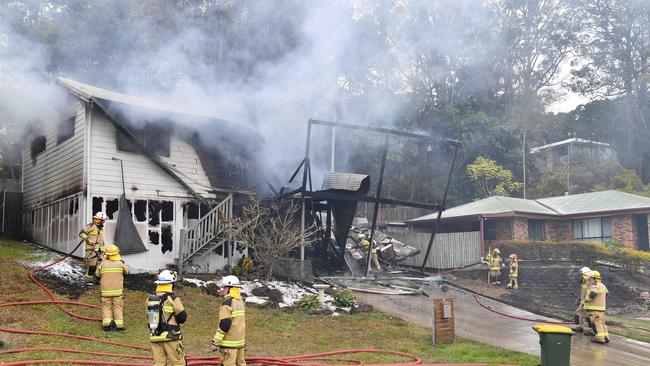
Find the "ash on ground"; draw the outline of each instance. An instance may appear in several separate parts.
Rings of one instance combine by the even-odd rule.
[[[247,304],[253,304],[261,306],[276,304],[281,308],[292,308],[297,307],[300,299],[305,295],[318,295],[318,291],[312,287],[299,285],[295,283],[291,283],[279,281],[275,281],[253,280],[254,281],[242,281],[242,287],[241,291]],[[344,308],[338,307],[334,304],[333,289],[325,290],[324,301],[320,308],[313,312],[316,314],[329,314],[336,316],[342,313],[350,313],[353,308]],[[183,282],[202,288],[215,295],[210,289],[218,288],[219,280],[203,280],[196,278],[192,278],[184,277]]]

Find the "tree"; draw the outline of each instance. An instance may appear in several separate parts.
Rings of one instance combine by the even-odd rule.
[[[477,185],[485,197],[496,195],[507,195],[522,188],[522,183],[514,181],[512,172],[499,165],[493,160],[479,155],[474,162],[467,166],[467,175],[471,181]]]
[[[265,205],[257,198],[253,198],[250,204],[244,207],[242,216],[235,216],[225,225],[224,232],[226,236],[230,235],[236,243],[246,246],[254,259],[261,265],[266,273],[267,280],[271,278],[274,270],[282,258],[288,258],[290,253],[302,245],[310,245],[307,239],[316,232],[315,227],[308,227],[303,233],[297,224],[295,218],[301,206],[293,202],[286,207],[280,207]]]
[[[627,141],[622,147],[623,159],[629,166],[634,168],[639,176],[646,181],[650,178],[650,174],[644,169],[650,153],[647,141],[650,136],[648,132],[648,84],[650,76],[650,2],[635,0],[581,0],[582,34],[580,48],[580,55],[583,60],[573,72],[571,87],[576,91],[600,99],[608,99],[620,97],[625,101],[625,111],[618,117],[624,122]]]

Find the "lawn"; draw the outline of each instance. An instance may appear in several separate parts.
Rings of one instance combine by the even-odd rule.
[[[372,312],[339,316],[312,316],[299,311],[287,311],[276,309],[263,309],[248,307],[247,312],[247,340],[249,356],[285,356],[357,348],[377,348],[411,353],[420,356],[424,363],[479,363],[526,365],[538,365],[538,358],[462,339],[457,340],[454,344],[435,346],[431,344],[430,330],[378,312]],[[123,333],[106,333],[101,330],[99,323],[72,319],[51,305],[28,306],[9,308],[0,308],[1,327],[49,331],[82,335],[148,347],[146,318],[144,304],[148,295],[143,292],[127,291],[125,302],[125,324],[128,330]],[[184,302],[189,315],[188,323],[183,326],[185,350],[189,355],[210,355],[210,340],[216,329],[217,308],[219,300],[196,288],[179,286],[176,292]],[[18,301],[46,299],[42,291],[27,278],[27,269],[16,260],[28,260],[32,255],[31,249],[19,243],[0,242],[0,263],[3,269],[3,279],[0,283],[0,303]],[[52,347],[73,348],[111,353],[148,354],[141,351],[124,349],[116,346],[56,337],[0,333],[0,340],[7,342],[3,350],[21,347]],[[93,359],[91,355],[69,355],[44,351],[3,356],[3,361],[58,358]],[[96,288],[82,293],[79,301],[98,304],[99,300]],[[393,356],[362,356],[366,362],[393,362],[398,360]],[[99,311],[74,307],[74,311],[84,314],[99,317]],[[117,357],[116,361],[126,361]]]

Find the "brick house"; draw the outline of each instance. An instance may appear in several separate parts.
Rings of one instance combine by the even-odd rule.
[[[613,239],[621,241],[626,247],[650,252],[648,236],[650,207],[650,198],[628,193],[611,190],[607,191],[545,198],[533,200],[498,196],[494,196],[448,209],[443,214],[439,232],[469,232],[476,231],[480,233],[482,254],[486,247],[497,241],[509,240],[522,241],[562,241],[579,240],[604,242]],[[407,221],[410,228],[417,232],[430,231],[437,214],[434,213]]]

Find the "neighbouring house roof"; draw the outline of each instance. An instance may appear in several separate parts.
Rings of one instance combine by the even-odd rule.
[[[570,138],[565,140],[564,140],[545,145],[533,148],[530,149],[530,153],[535,153],[551,148],[571,144],[582,144],[591,145],[610,146],[610,144],[596,141],[579,138]]]
[[[601,212],[620,211],[638,210],[643,209],[650,209],[650,198],[634,194],[618,191],[611,190],[607,191],[579,194],[538,199],[537,202],[550,207],[561,215],[569,215],[588,214]]]
[[[566,216],[584,216],[608,213],[650,210],[650,198],[618,191],[606,191],[554,197],[532,200],[499,196],[494,196],[451,208],[443,212],[442,219],[458,219],[463,218],[476,219],[480,216],[488,217],[493,216],[543,216],[560,218]],[[406,221],[410,224],[422,224],[431,222],[437,218],[437,212]]]

